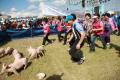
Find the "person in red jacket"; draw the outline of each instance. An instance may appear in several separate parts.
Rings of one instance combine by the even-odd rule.
[[[92,31],[91,38],[90,51],[91,52],[95,52],[95,41],[97,37],[99,37],[103,45],[103,49],[106,49],[106,46],[104,38],[104,30],[103,23],[99,20],[100,16],[99,14],[95,14],[93,17],[93,19],[94,19],[92,24],[92,28],[91,33]]]
[[[67,41],[67,37],[72,31],[71,25],[72,26],[70,23],[66,22],[65,21],[64,25],[66,28],[66,32],[64,37],[64,41],[63,45],[66,45]]]
[[[44,36],[42,45],[45,45],[46,41],[48,41],[48,43],[52,43],[53,42],[49,39],[48,38],[48,37],[50,33],[50,25],[48,23],[48,19],[46,17],[43,22],[43,26]]]

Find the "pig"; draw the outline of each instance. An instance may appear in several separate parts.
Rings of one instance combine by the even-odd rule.
[[[35,49],[30,46],[31,47],[27,48],[28,53],[29,51],[30,59],[38,58],[37,57],[38,55],[36,49]]]
[[[19,53],[17,49],[14,49],[12,53],[13,57],[16,59],[20,59],[22,56],[20,52]]]
[[[16,71],[24,67],[24,69],[26,69],[28,61],[27,58],[20,58],[15,60],[14,61],[14,62],[8,65],[3,64],[0,74],[2,75],[2,74],[11,72],[17,75],[18,75],[20,74]]]
[[[37,50],[37,54],[41,56],[45,55],[45,51],[46,51],[43,45],[38,47],[37,46],[36,52]]]
[[[4,56],[5,54],[5,49],[4,48],[0,48],[0,56]]]
[[[5,53],[7,56],[7,54],[11,55],[14,49],[10,47],[8,47],[5,49]]]

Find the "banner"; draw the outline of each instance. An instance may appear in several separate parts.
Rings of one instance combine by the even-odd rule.
[[[32,28],[34,29],[31,28],[29,29],[9,29],[5,31],[0,31],[0,42],[6,41],[10,39],[15,39],[20,38],[31,37],[41,35],[45,34],[44,33],[42,28]],[[56,29],[51,29],[50,34],[57,34],[57,33]],[[66,30],[64,29],[63,33],[65,33]]]

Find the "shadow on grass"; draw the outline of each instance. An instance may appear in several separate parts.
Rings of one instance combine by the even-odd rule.
[[[46,80],[63,80],[61,79],[64,74],[63,72],[61,75],[57,75],[55,74],[47,78]]]
[[[111,43],[111,47],[114,48],[116,48],[114,49],[118,52],[116,52],[120,58],[120,46],[119,46],[115,44]]]
[[[10,41],[11,41],[11,40],[10,36],[6,35],[4,36],[0,35],[0,47],[6,44]]]
[[[32,62],[28,62],[27,66],[25,70],[32,64]],[[25,69],[23,68],[25,67],[22,68],[16,71],[20,72]]]
[[[102,47],[97,44],[94,45],[97,47],[103,49],[103,47]]]
[[[57,40],[55,39],[51,39],[52,42],[53,40],[53,42]]]
[[[44,46],[46,46],[55,42],[57,40],[55,39],[49,39],[53,42],[52,43],[48,43]]]
[[[11,41],[11,38],[10,40],[4,41],[0,41],[0,47],[1,47]]]

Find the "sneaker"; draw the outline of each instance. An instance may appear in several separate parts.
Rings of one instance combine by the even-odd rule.
[[[90,47],[89,43],[87,46],[88,47]]]
[[[112,48],[110,44],[111,43],[107,43],[107,48],[111,49]]]
[[[84,58],[80,58],[83,60],[85,60],[85,57],[82,57]]]
[[[69,49],[66,50],[69,51],[70,51],[70,47]]]
[[[86,60],[80,59],[82,60],[78,61],[78,65],[83,64],[83,62]]]
[[[78,61],[78,65],[82,64],[85,60],[85,57],[83,57],[83,59],[82,57],[80,61]]]

